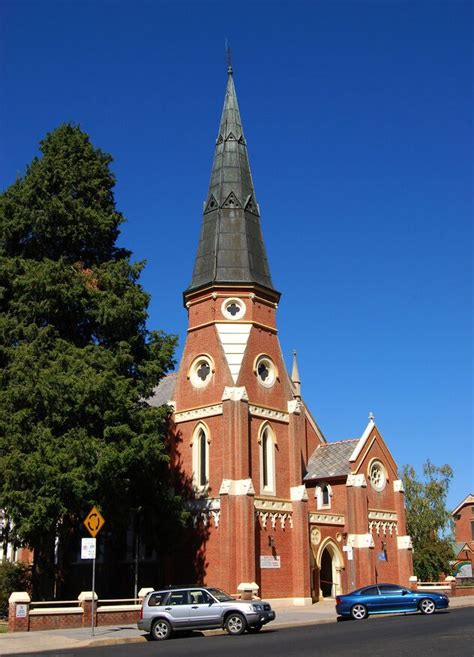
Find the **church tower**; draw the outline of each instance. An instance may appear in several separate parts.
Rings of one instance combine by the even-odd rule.
[[[204,203],[201,233],[191,281],[183,296],[188,315],[187,337],[178,371],[162,380],[150,403],[157,406],[167,403],[174,410],[170,418],[170,451],[180,493],[186,497],[195,524],[187,545],[177,545],[167,567],[167,581],[215,585],[233,594],[244,591],[301,605],[378,581],[397,581],[407,586],[412,572],[411,539],[406,534],[403,485],[398,476],[397,466],[372,417],[361,437],[327,443],[304,401],[296,354],[293,358],[291,377],[287,371],[278,338],[276,310],[281,296],[272,281],[260,224],[260,210],[253,183],[231,66],[229,70],[223,110],[218,132],[208,193]]]
[[[277,336],[276,312],[280,296],[272,281],[260,224],[260,211],[255,192],[231,67],[229,67],[223,110],[216,142],[210,182],[204,206],[201,232],[191,283],[183,295],[188,314],[188,333],[178,373],[170,380],[168,396],[174,409],[174,461],[194,492],[192,507],[198,522],[203,523],[200,572],[203,581],[223,588],[233,593],[250,586],[266,597],[286,597],[307,602],[310,598],[308,518],[306,489],[303,484],[304,466],[312,452],[324,439],[301,401],[299,380],[294,383],[287,372]]]

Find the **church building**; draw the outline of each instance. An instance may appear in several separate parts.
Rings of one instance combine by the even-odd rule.
[[[175,475],[190,492],[189,504],[195,521],[195,533],[186,553],[179,548],[171,558],[174,583],[190,580],[219,587],[232,593],[250,589],[261,597],[304,605],[378,581],[408,585],[412,570],[411,540],[406,531],[403,487],[393,458],[372,417],[358,439],[328,442],[304,400],[295,353],[291,374],[287,371],[278,338],[277,315],[280,293],[273,284],[260,223],[260,207],[255,193],[231,66],[229,70],[226,91],[191,283],[183,295],[188,317],[187,337],[178,371],[165,378],[155,391],[152,405],[170,404],[170,447]]]

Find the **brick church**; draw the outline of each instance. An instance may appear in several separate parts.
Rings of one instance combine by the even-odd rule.
[[[328,442],[303,399],[295,354],[291,374],[287,371],[278,338],[277,313],[280,296],[273,283],[260,224],[260,209],[253,184],[231,67],[229,67],[224,106],[216,143],[209,187],[204,205],[202,226],[191,282],[183,296],[188,315],[188,332],[179,370],[162,380],[150,402],[156,406],[167,402],[173,410],[170,420],[170,439],[173,467],[193,492],[189,504],[195,519],[196,534],[191,553],[172,555],[174,579],[180,581],[189,563],[200,564],[196,578],[234,593],[249,588],[262,597],[303,605],[370,583],[388,581],[407,585],[412,572],[411,540],[406,531],[403,487],[393,458],[372,417],[358,439]]]

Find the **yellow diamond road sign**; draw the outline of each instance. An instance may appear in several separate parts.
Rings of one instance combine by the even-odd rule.
[[[94,506],[89,513],[85,519],[84,524],[92,537],[96,537],[105,522],[104,518],[102,516],[96,507]]]

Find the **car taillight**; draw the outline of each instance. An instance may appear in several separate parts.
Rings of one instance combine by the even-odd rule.
[[[141,621],[143,618],[143,604],[140,609],[140,612],[139,617]]]
[[[341,602],[341,597],[337,596],[336,597],[336,603],[338,606]]]

